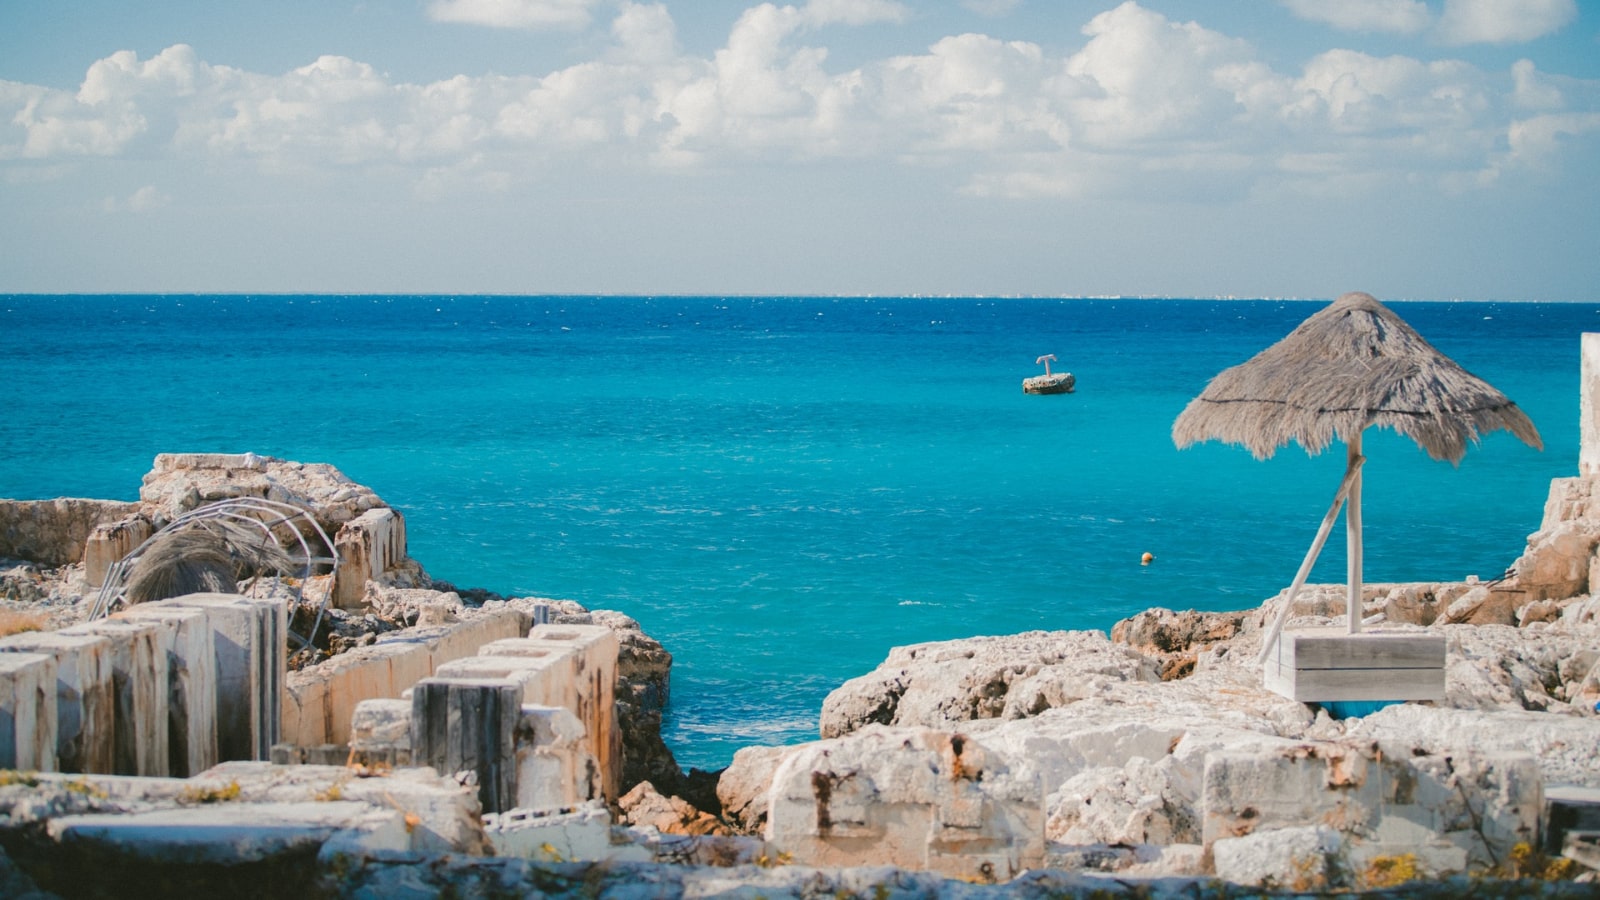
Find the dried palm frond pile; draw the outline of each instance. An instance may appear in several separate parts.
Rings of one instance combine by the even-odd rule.
[[[293,571],[289,556],[265,528],[247,522],[218,518],[197,521],[188,527],[159,534],[147,544],[129,573],[125,589],[125,599],[128,604],[152,602],[195,593],[239,593],[238,583],[245,579]]]

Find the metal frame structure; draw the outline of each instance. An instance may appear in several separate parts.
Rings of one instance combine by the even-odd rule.
[[[125,599],[124,587],[127,575],[153,541],[168,533],[190,527],[209,519],[229,519],[258,527],[272,540],[289,552],[289,558],[300,563],[299,581],[293,588],[295,601],[302,600],[304,582],[314,575],[317,566],[328,566],[328,574],[336,576],[339,562],[333,542],[312,515],[305,509],[285,502],[249,497],[221,500],[191,510],[177,517],[109,568],[90,615],[91,619],[102,618]],[[300,647],[309,646],[325,614],[329,598],[325,595],[309,634],[303,637],[290,631],[290,638],[299,642]],[[321,542],[323,553],[314,552],[303,528],[294,522],[302,518]],[[296,574],[279,570],[279,576]],[[288,534],[280,533],[279,528],[287,530]]]

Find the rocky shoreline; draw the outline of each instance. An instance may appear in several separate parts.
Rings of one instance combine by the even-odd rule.
[[[350,590],[330,577],[293,584],[301,610],[290,617],[310,639],[290,663],[305,674],[388,633],[539,605],[552,623],[606,627],[618,636],[616,707],[623,748],[622,790],[607,815],[652,854],[586,860],[495,856],[481,836],[420,856],[362,852],[330,870],[314,852],[263,882],[320,896],[535,893],[557,896],[1239,896],[1240,890],[1328,893],[1386,890],[1385,896],[1454,896],[1451,885],[1558,896],[1595,896],[1595,872],[1564,851],[1551,817],[1557,807],[1590,824],[1600,801],[1600,597],[1589,590],[1600,531],[1593,476],[1556,481],[1542,526],[1504,580],[1365,586],[1363,614],[1390,629],[1442,634],[1448,646],[1443,701],[1394,704],[1346,719],[1266,690],[1255,660],[1265,628],[1286,598],[1240,613],[1147,610],[1103,632],[1029,632],[898,647],[875,669],[843,684],[823,704],[817,741],[797,746],[743,748],[722,773],[682,772],[659,733],[669,693],[671,653],[624,614],[546,598],[510,598],[435,581],[409,556],[368,563],[351,609],[327,601]],[[339,544],[353,522],[403,531],[403,518],[334,468],[253,457],[161,456],[135,502],[0,500],[0,613],[8,630],[55,629],[81,621],[96,591],[93,547],[126,532],[149,534],[188,509],[229,496],[272,496],[310,509]],[[110,814],[179,803],[172,797],[134,796],[111,780],[11,773],[0,779],[1,892],[22,897],[40,889],[94,896],[97,883],[62,880],[63,843],[49,836],[63,815]],[[1342,624],[1342,588],[1303,590],[1290,613],[1290,629]],[[186,867],[181,876],[202,887],[231,884],[251,869]],[[278,783],[281,772],[238,769],[235,784]],[[345,785],[337,767],[305,767],[305,776]]]

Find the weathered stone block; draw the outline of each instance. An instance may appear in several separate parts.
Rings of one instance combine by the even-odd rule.
[[[41,653],[11,652],[0,654],[0,768],[51,771],[57,770],[57,691],[58,667],[54,656]]]
[[[86,541],[98,524],[132,515],[137,509],[137,504],[115,501],[72,498],[58,498],[46,500],[20,500],[0,499],[0,557],[11,557],[47,566],[61,566],[78,562],[84,558]]]
[[[576,676],[576,658],[568,645],[555,645],[520,637],[492,641],[479,649],[479,658],[486,660],[515,659],[522,668],[520,679],[524,685],[524,703],[564,707],[575,710],[579,703],[578,682]]]
[[[217,660],[210,618],[203,609],[160,602],[134,606],[116,617],[127,621],[152,623],[159,628],[168,663],[169,773],[172,777],[187,778],[219,763],[217,712]]]
[[[485,649],[485,655],[536,655],[549,651],[569,654],[571,691],[560,697],[545,696],[527,701],[563,706],[573,711],[583,723],[588,735],[589,748],[600,765],[603,791],[609,800],[619,797],[622,764],[621,735],[615,717],[615,692],[618,650],[616,633],[604,626],[556,625],[545,624],[532,627],[525,641],[497,643]]]
[[[431,658],[431,666],[435,669],[444,662],[477,654],[482,646],[492,641],[520,636],[526,632],[530,616],[521,610],[509,606],[485,612],[462,621],[385,633],[377,638],[378,645],[394,643],[415,644],[426,648]]]
[[[598,799],[602,796],[599,765],[588,749],[585,727],[571,711],[564,708],[524,704],[517,730],[515,744],[515,806],[521,809],[538,810],[559,810]]]
[[[478,798],[484,812],[501,812],[515,807],[515,736],[521,717],[521,689],[515,682],[499,680],[469,681],[427,678],[412,686],[412,750],[414,764],[429,766],[441,774],[468,773],[476,780]]]
[[[351,719],[351,733],[349,761],[354,764],[372,767],[406,767],[412,765],[411,720],[413,701],[408,699],[370,699],[359,702]]]
[[[56,706],[58,725],[57,756],[60,771],[70,773],[111,773],[113,769],[115,700],[110,638],[91,634],[65,634],[58,632],[23,632],[0,639],[0,651],[41,653],[52,656],[57,661]]]
[[[485,816],[485,830],[494,848],[494,855],[545,862],[597,861],[630,862],[651,862],[654,855],[647,847],[630,841],[614,839],[610,815],[603,803],[589,803],[570,812],[543,812],[521,809]]]
[[[63,635],[104,635],[110,642],[114,705],[113,773],[123,775],[164,776],[169,773],[169,665],[164,630],[158,624],[117,619],[107,619],[62,629]]]
[[[83,558],[86,582],[91,586],[98,588],[104,584],[105,577],[110,567],[128,555],[154,534],[155,529],[150,520],[141,514],[136,514],[117,521],[97,525],[86,538]]]
[[[462,621],[382,635],[375,644],[343,653],[316,667],[288,674],[283,699],[282,741],[300,746],[351,742],[350,721],[358,703],[368,699],[396,698],[421,679],[434,675],[439,666],[458,658],[469,658],[485,644],[521,634],[526,628],[527,613],[509,607]]]
[[[1007,761],[972,738],[959,734],[873,725],[845,737],[794,747],[774,772],[765,838],[774,849],[791,854],[797,862],[821,867],[883,865],[932,870],[955,878],[1008,880],[1027,868],[1038,868],[1044,861],[1043,796],[1037,777],[1022,776]]]
[[[341,526],[333,541],[341,563],[334,579],[333,599],[336,606],[343,609],[364,608],[365,583],[407,559],[407,549],[404,517],[400,512],[391,508],[370,509]]]
[[[433,657],[424,643],[391,642],[356,648],[313,668],[289,674],[285,694],[282,740],[299,746],[352,742],[351,722],[358,705],[368,699],[397,699],[405,689],[433,673]]]
[[[1348,845],[1379,845],[1387,852],[1414,852],[1439,862],[1453,857],[1440,851],[1454,847],[1464,852],[1452,855],[1464,865],[1487,868],[1506,858],[1518,842],[1537,843],[1543,786],[1535,756],[1522,754],[1473,754],[1429,755],[1419,749],[1395,747],[1384,753],[1374,745],[1324,743],[1253,753],[1213,753],[1206,762],[1203,793],[1203,838],[1206,845],[1259,832],[1314,826],[1329,826],[1344,835]]]
[[[1327,826],[1305,826],[1253,833],[1240,837],[1219,839],[1212,847],[1215,871],[1217,877],[1232,884],[1306,892],[1319,892],[1343,881],[1341,834]]]
[[[268,760],[272,746],[280,740],[286,668],[286,608],[281,601],[256,599],[230,594],[195,594],[163,602],[174,607],[191,607],[204,610],[213,635],[216,678],[216,707],[218,711],[218,756],[223,760]]]

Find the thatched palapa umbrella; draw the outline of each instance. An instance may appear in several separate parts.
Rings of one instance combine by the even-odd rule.
[[[1216,439],[1245,446],[1258,459],[1268,458],[1293,440],[1314,456],[1337,438],[1348,446],[1348,466],[1342,484],[1261,651],[1265,659],[1340,510],[1347,501],[1349,632],[1360,632],[1361,555],[1360,478],[1362,432],[1370,426],[1390,428],[1413,439],[1433,458],[1459,464],[1469,442],[1476,443],[1481,435],[1503,428],[1538,450],[1543,444],[1533,423],[1509,398],[1438,351],[1397,315],[1367,293],[1347,293],[1297,326],[1290,334],[1247,361],[1219,373],[1173,422],[1173,440],[1180,449],[1198,441]]]

